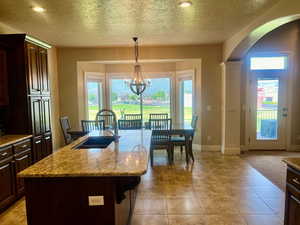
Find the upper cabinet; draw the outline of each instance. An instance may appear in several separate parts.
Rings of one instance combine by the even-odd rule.
[[[7,57],[6,50],[1,48],[0,49],[0,106],[7,105],[8,105],[8,100],[7,75]]]
[[[48,72],[47,55],[47,50],[36,45],[30,44],[32,43],[27,43],[27,57],[28,67],[29,89],[29,94],[32,95],[49,95],[50,91],[49,78]]]

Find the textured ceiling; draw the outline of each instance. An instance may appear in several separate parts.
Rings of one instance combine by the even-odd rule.
[[[166,45],[216,43],[224,41],[253,19],[278,2],[280,0],[192,0],[193,5],[188,8],[182,8],[178,7],[178,0],[0,0],[0,21],[4,24],[20,31],[25,32],[50,43],[59,46],[73,46],[80,47],[132,45],[131,37],[136,36],[140,37],[142,45]],[[31,6],[43,6],[47,12],[39,13],[32,11]]]

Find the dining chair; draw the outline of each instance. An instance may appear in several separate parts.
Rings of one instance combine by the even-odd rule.
[[[175,146],[180,146],[180,151],[182,155],[183,149],[184,148],[186,148],[186,141],[184,136],[180,135],[173,135],[175,136],[171,136],[171,141],[174,147]],[[198,115],[193,115],[192,118],[191,125],[192,131],[189,142],[190,146],[192,146],[192,144],[194,136],[195,131],[197,127]],[[190,153],[193,160],[194,160],[194,157],[192,149],[190,149]],[[186,149],[185,150],[186,152]]]
[[[149,126],[151,130],[168,130],[172,129],[172,119],[150,119],[149,122]]]
[[[104,121],[104,129],[115,129],[117,126],[116,116],[114,112],[112,110],[106,109],[102,109],[104,110],[100,110],[96,115],[96,121]]]
[[[141,129],[142,127],[142,121],[141,119],[131,120],[133,119],[129,120],[124,119],[126,120],[118,120],[118,126],[119,130],[130,130]]]
[[[168,113],[150,113],[149,116],[149,120],[154,119],[168,119]]]
[[[66,116],[60,118],[60,123],[64,138],[65,144],[67,145],[71,143],[73,141],[87,134],[85,133],[87,132],[77,131],[71,131],[71,128],[69,118]]]
[[[142,114],[125,114],[124,116],[124,120],[142,120]]]
[[[151,166],[153,166],[154,158],[154,150],[161,150],[165,149],[167,151],[168,163],[171,164],[172,162],[171,157],[172,157],[171,153],[172,147],[170,139],[170,134],[169,130],[153,130],[152,132],[150,150],[150,158]]]
[[[104,130],[104,121],[102,120],[82,120],[81,122],[82,130],[85,132],[95,131],[100,130]]]

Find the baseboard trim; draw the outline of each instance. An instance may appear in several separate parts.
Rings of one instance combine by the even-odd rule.
[[[296,151],[296,152],[300,151],[300,145],[290,145],[287,150],[288,151]]]
[[[221,150],[221,146],[219,145],[201,145],[200,147],[201,151],[206,152],[220,152]]]
[[[226,148],[222,149],[222,153],[225,155],[240,155],[241,151],[241,148],[239,147],[224,147]]]

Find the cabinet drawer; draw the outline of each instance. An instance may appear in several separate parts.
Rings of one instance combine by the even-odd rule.
[[[294,169],[288,168],[287,175],[287,183],[292,185],[299,190],[300,190],[300,174],[295,171]]]
[[[16,144],[14,144],[14,150],[15,154],[25,151],[31,148],[31,140],[29,139],[24,141],[23,141]]]
[[[6,147],[0,148],[0,161],[9,157],[13,155],[13,151],[12,146],[8,146]]]

